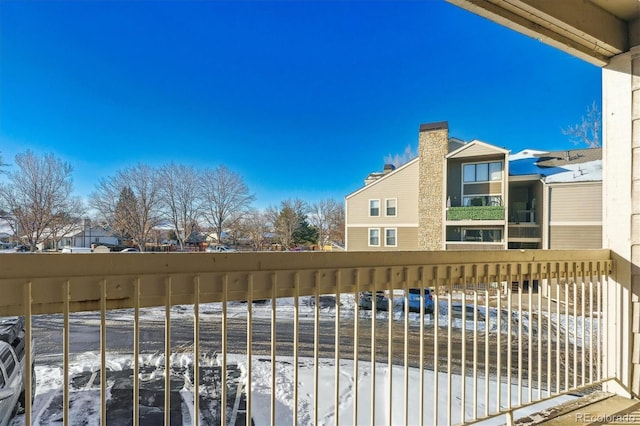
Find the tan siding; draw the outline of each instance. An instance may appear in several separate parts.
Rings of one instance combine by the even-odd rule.
[[[387,251],[418,250],[417,227],[397,228],[397,247],[385,247],[384,244],[385,228],[380,226],[381,243],[381,247],[369,247],[368,242],[368,227],[348,227],[348,251]]]
[[[418,220],[418,163],[417,161],[367,186],[361,191],[347,199],[347,216],[346,221],[348,225],[361,224],[391,225],[395,223],[400,224],[417,224]],[[393,217],[385,217],[385,198],[397,198],[397,215]],[[375,218],[369,216],[369,199],[380,199],[381,215]]]
[[[491,182],[489,183],[485,183],[465,184],[464,187],[465,196],[479,194],[502,194],[502,182]]]
[[[550,249],[597,249],[602,248],[602,226],[550,226],[549,237]]]
[[[477,157],[484,156],[494,156],[497,154],[503,156],[503,154],[498,152],[496,148],[491,146],[483,145],[479,144],[475,144],[455,155],[451,158]]]
[[[569,222],[602,221],[602,183],[589,183],[587,184],[574,184],[563,186],[551,186],[549,203],[550,213],[550,222]]]

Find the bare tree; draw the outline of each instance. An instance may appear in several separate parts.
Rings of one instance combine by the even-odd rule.
[[[397,168],[417,157],[417,153],[416,153],[409,144],[407,146],[402,154],[396,154],[394,155],[390,154],[384,157],[385,164],[391,164]]]
[[[269,220],[266,213],[256,210],[251,210],[245,214],[243,218],[243,228],[246,235],[250,240],[253,248],[256,250],[262,249],[263,246],[266,240],[266,235],[270,232]]]
[[[100,181],[91,197],[90,205],[100,213],[111,228],[123,236],[127,236],[143,251],[146,243],[152,235],[152,229],[161,223],[160,201],[159,186],[155,171],[150,166],[143,164],[137,164],[136,166],[117,171],[115,175]]]
[[[591,105],[587,109],[586,114],[582,116],[580,124],[576,124],[562,130],[562,134],[569,136],[569,139],[576,145],[585,144],[590,148],[596,148],[601,146],[601,133],[602,119],[601,112],[596,102],[594,100]]]
[[[47,154],[41,157],[28,150],[24,153],[18,154],[15,159],[17,170],[7,172],[7,183],[0,184],[0,202],[5,208],[10,225],[15,235],[24,238],[29,245],[32,252],[36,250],[38,244],[51,237],[52,230],[63,218],[80,217],[84,211],[83,205],[78,198],[72,196],[73,187],[72,182],[72,165],[57,158],[52,154]]]
[[[215,169],[205,171],[202,177],[201,182],[203,201],[203,209],[204,217],[211,226],[216,234],[219,241],[221,241],[223,231],[225,226],[232,216],[247,209],[255,198],[250,192],[243,178],[238,174],[221,165]]]
[[[330,244],[333,238],[332,237],[336,235],[336,227],[340,227],[340,211],[343,210],[343,205],[334,199],[325,199],[312,204],[310,208],[309,220],[310,224],[316,228],[318,232],[318,243],[323,251],[326,245]]]
[[[163,214],[170,222],[181,249],[184,249],[185,241],[192,233],[198,229],[198,222],[202,212],[202,199],[198,175],[199,173],[196,169],[190,166],[179,165],[172,163],[160,168],[158,175],[160,182],[160,190],[161,202]]]

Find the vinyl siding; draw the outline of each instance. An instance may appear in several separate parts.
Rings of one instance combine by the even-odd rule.
[[[381,245],[378,247],[369,247],[368,242],[368,227],[348,227],[348,239],[347,246],[349,251],[403,251],[418,250],[417,227],[395,227],[397,230],[397,246],[393,247],[384,247],[385,228],[380,226]]]
[[[355,225],[387,226],[391,227],[395,224],[418,224],[418,160],[370,184],[358,192],[347,198],[347,213],[346,222],[348,226]],[[385,216],[385,201],[388,197],[397,199],[397,205],[396,216]],[[376,217],[369,216],[369,203],[370,199],[380,199],[380,215]]]
[[[602,185],[600,181],[596,183],[581,184],[575,183],[568,185],[554,185],[550,187],[549,206],[550,218],[550,222],[553,227],[554,222],[602,222]]]
[[[597,249],[602,248],[602,226],[551,226],[549,232],[549,249]]]

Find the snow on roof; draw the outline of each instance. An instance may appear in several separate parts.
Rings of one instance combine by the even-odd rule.
[[[578,182],[595,181],[602,181],[602,160],[595,160],[593,161],[577,164],[568,164],[562,167],[567,170],[567,171],[551,175],[546,177],[545,182],[550,183]]]
[[[525,150],[520,151],[517,153],[509,156],[509,157],[511,161],[516,160],[532,158],[539,157],[539,156],[547,153],[547,151],[541,151],[529,149],[525,149]]]

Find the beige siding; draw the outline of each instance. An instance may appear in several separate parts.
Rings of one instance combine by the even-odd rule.
[[[466,196],[470,195],[483,194],[502,194],[502,182],[489,182],[487,183],[481,183],[465,184],[464,191]]]
[[[597,249],[602,248],[602,226],[551,226],[549,232],[549,249]]]
[[[570,185],[552,185],[550,188],[549,206],[551,226],[556,222],[598,222],[602,221],[602,186],[601,182],[584,184],[574,183]]]
[[[479,144],[474,144],[465,149],[458,153],[452,156],[451,158],[476,157],[491,156],[495,156],[498,152],[497,148],[493,146],[489,145]],[[500,153],[503,159],[505,154]]]
[[[355,225],[368,225],[391,226],[395,224],[418,224],[418,161],[414,162],[370,184],[358,192],[347,198],[347,213],[346,222],[348,226]],[[397,214],[394,218],[385,216],[385,201],[388,197],[397,199]],[[380,199],[380,217],[369,217],[369,199]]]
[[[397,247],[385,247],[384,244],[385,228],[380,226],[381,243],[380,247],[369,247],[368,242],[368,227],[348,227],[348,239],[347,246],[349,251],[367,251],[418,250],[417,227],[407,227],[405,228],[397,227]]]

